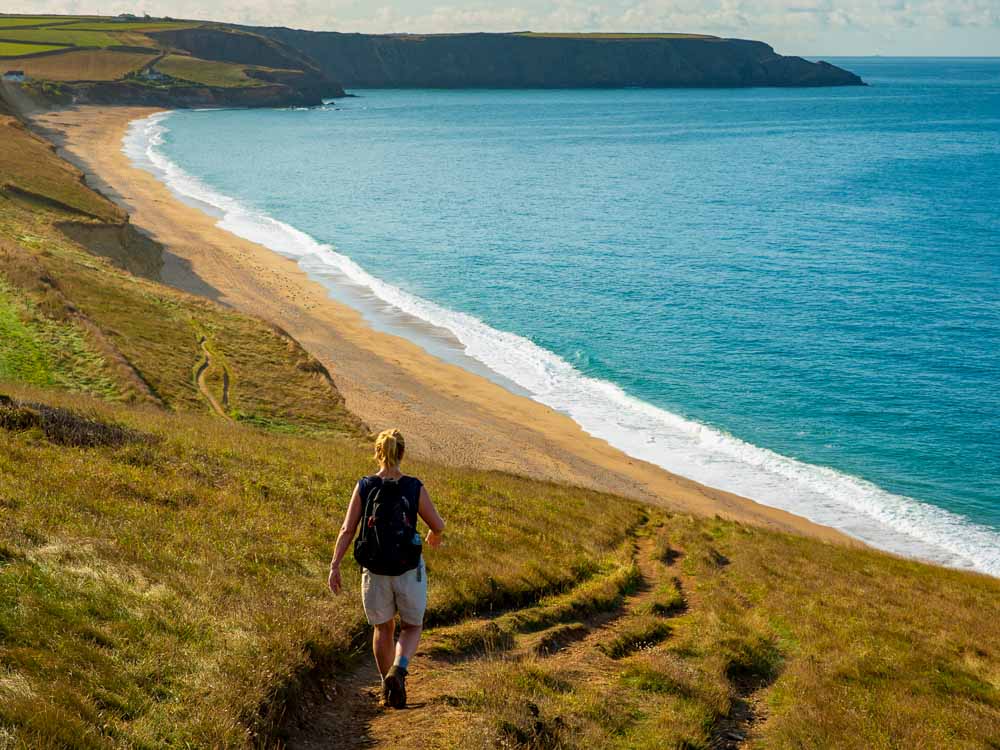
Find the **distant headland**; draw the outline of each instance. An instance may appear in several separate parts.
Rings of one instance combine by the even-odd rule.
[[[593,34],[524,32],[421,35],[401,34],[381,35],[304,31],[285,28],[251,27],[166,18],[0,15],[0,66],[6,98],[21,107],[78,104],[126,104],[177,107],[314,105],[346,94],[345,88],[461,88],[772,87],[865,85],[858,75],[830,64],[780,55],[763,42],[690,34]]]
[[[256,32],[279,41],[311,57],[321,69],[349,88],[564,88],[785,87],[865,85],[858,75],[825,62],[811,62],[799,57],[779,55],[764,42],[691,34],[587,34],[522,32],[421,35],[400,34],[377,35],[305,31],[280,28],[254,28]]]

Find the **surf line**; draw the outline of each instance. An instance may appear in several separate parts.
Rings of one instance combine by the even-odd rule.
[[[218,218],[218,227],[295,260],[308,275],[333,293],[337,283],[364,290],[393,311],[448,333],[458,344],[462,353],[498,376],[497,382],[515,384],[534,399],[573,418],[585,431],[630,455],[706,485],[744,496],[839,530],[879,548],[899,554],[1000,576],[1000,532],[928,503],[889,492],[864,479],[785,456],[635,398],[614,383],[585,375],[559,356],[514,333],[500,330],[473,316],[450,309],[375,277],[346,255],[294,227],[213,188],[180,167],[162,152],[170,112],[162,112],[131,122],[122,147],[135,166],[154,173],[179,198]],[[371,324],[399,331],[378,318],[378,310],[360,309]]]

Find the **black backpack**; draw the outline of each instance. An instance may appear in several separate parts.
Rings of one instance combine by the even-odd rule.
[[[422,540],[416,529],[418,499],[410,499],[403,494],[402,481],[383,480],[379,477],[373,476],[361,481],[361,495],[363,512],[360,523],[360,531],[354,545],[354,557],[358,564],[373,573],[381,575],[398,576],[419,566],[422,550]]]

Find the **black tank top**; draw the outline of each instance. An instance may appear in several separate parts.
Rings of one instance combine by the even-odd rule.
[[[384,479],[376,475],[372,475],[361,478],[358,484],[363,509],[371,490],[378,487],[384,482],[398,481],[403,496],[409,501],[413,516],[412,520],[413,528],[416,528],[418,517],[419,500],[422,486],[422,481],[415,477],[404,475],[397,480]]]

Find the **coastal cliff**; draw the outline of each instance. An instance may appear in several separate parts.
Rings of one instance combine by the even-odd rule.
[[[250,72],[252,78],[288,89],[289,103],[320,103],[322,99],[345,96],[342,85],[328,72],[321,69],[315,62],[291,45],[286,45],[277,40],[231,28],[202,27],[153,32],[148,35],[167,48],[182,51],[198,59],[253,66],[258,69]]]
[[[304,31],[281,28],[253,28],[253,32],[278,40],[310,57],[323,71],[349,88],[412,87],[462,88],[466,87],[525,88],[828,86],[865,85],[859,76],[825,62],[810,62],[799,57],[781,56],[764,42],[701,36],[673,35],[564,35],[483,33],[442,35],[375,35]]]

